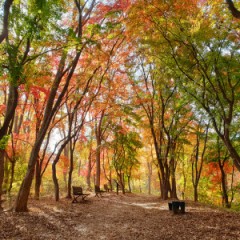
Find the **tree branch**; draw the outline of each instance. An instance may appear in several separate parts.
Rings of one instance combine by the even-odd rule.
[[[230,11],[231,11],[231,14],[236,18],[240,19],[240,12],[235,6],[232,0],[226,0],[226,2]]]

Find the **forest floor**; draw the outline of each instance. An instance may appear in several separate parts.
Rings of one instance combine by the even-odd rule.
[[[160,201],[158,197],[136,194],[127,194],[105,193],[101,199],[91,194],[85,202],[73,203],[68,199],[62,199],[56,203],[52,198],[43,198],[39,201],[31,199],[29,201],[29,212],[25,213],[18,213],[10,211],[6,211],[0,212],[0,239],[33,240],[46,240],[65,239],[72,240],[76,239],[97,240],[103,239],[112,240],[133,240],[137,239],[146,240],[158,239],[162,240],[169,239],[186,239],[190,240],[195,239],[212,239],[216,240],[227,239],[240,239],[240,214],[187,201],[185,214],[174,214],[168,210],[168,201]]]

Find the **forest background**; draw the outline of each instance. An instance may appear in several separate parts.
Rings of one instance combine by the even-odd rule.
[[[4,197],[15,199],[14,210],[19,211],[27,211],[28,199],[31,194],[37,199],[44,195],[53,195],[57,201],[64,196],[71,198],[72,185],[81,185],[86,190],[94,189],[94,185],[102,186],[106,183],[112,190],[117,182],[123,191],[143,192],[160,195],[163,200],[170,198],[190,199],[239,209],[240,189],[239,173],[240,169],[239,126],[240,80],[240,71],[238,3],[220,0],[157,0],[118,0],[114,1],[80,0],[65,1],[61,0],[1,0],[0,69],[0,200]]]

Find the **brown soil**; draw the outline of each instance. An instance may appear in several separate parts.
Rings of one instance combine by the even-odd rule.
[[[55,239],[85,239],[94,240],[105,239],[112,240],[116,239],[120,240],[127,239],[132,240],[139,239],[143,240],[160,239],[186,239],[190,240],[195,239],[214,239],[218,240],[225,239],[240,239],[240,214],[218,209],[208,207],[190,202],[186,202],[186,214],[174,214],[168,210],[168,202],[160,201],[158,197],[134,194],[118,195],[114,193],[105,193],[102,198],[98,198],[93,195],[89,196],[87,201],[79,203],[72,204],[71,200],[63,199],[57,203],[52,199],[29,200],[29,213],[17,213],[9,211],[0,212],[0,239],[15,239],[38,240],[42,239],[46,240]]]

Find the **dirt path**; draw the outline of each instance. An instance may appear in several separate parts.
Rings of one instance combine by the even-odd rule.
[[[162,202],[156,197],[132,194],[126,194],[126,196],[110,193],[101,198],[97,198],[92,195],[86,203],[78,203],[72,204],[70,200],[64,199],[57,203],[50,199],[43,199],[39,201],[29,200],[29,213],[22,213],[4,212],[0,213],[0,239],[27,239],[25,240],[42,239],[46,240],[55,239],[79,239],[94,240],[105,239],[109,240],[136,239],[146,240],[157,239],[186,239],[190,240],[195,239],[212,239],[216,240],[227,239],[240,239],[240,214],[232,213],[202,206],[187,201],[186,214],[182,215],[174,215],[168,209],[167,202]]]

